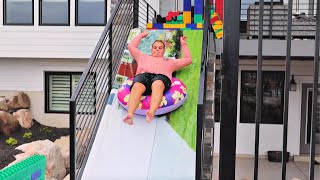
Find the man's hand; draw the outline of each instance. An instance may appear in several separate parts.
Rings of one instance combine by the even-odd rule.
[[[181,36],[180,39],[180,43],[182,44],[186,44],[187,37],[185,36]]]
[[[148,37],[149,32],[148,31],[144,31],[143,33],[142,31],[142,36],[144,39],[147,35]]]

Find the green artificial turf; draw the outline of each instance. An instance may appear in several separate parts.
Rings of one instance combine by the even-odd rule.
[[[188,95],[186,102],[179,108],[175,111],[170,113],[170,120],[169,122],[172,127],[186,142],[194,151],[196,148],[196,144],[197,114],[198,94],[199,82],[200,78],[202,45],[202,40],[203,30],[184,30],[183,35],[187,36],[187,44],[190,50],[192,58],[192,64],[182,69],[177,71],[176,77],[184,82],[187,87],[187,91]]]

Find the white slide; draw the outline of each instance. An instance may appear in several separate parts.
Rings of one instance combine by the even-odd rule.
[[[92,148],[82,176],[82,180],[149,180],[164,179],[168,180],[172,179],[195,180],[195,162],[196,154],[185,142],[171,127],[167,121],[165,116],[155,118],[151,123],[147,123],[144,116],[135,115],[134,120],[134,125],[130,126],[122,122],[122,120],[128,112],[120,106],[116,97],[116,91],[112,90],[114,99],[109,100],[103,116]]]

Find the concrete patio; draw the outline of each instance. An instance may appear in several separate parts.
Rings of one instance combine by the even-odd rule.
[[[281,163],[275,162],[270,162],[265,158],[259,158],[259,180],[281,180]],[[252,158],[237,157],[236,162],[236,180],[253,180],[254,168],[254,159]],[[287,164],[287,180],[308,180],[309,168],[309,163],[300,161],[299,162],[289,161]],[[218,180],[218,157],[214,155],[214,165],[213,180]],[[320,165],[315,165],[315,179],[320,179]]]

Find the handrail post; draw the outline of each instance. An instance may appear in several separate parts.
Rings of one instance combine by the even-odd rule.
[[[240,18],[240,0],[224,0],[224,9],[227,9],[229,11],[225,11],[224,18],[223,31],[224,29],[223,38],[223,58],[221,64],[223,68],[222,72],[221,95],[221,108],[220,137],[219,162],[219,178],[222,180],[231,180],[235,179],[235,169],[236,147],[237,114],[238,81],[239,63],[239,48],[240,30],[239,26]]]
[[[134,17],[133,22],[133,28],[135,28],[139,27],[139,0],[133,0],[133,17],[134,15],[133,19]]]
[[[70,101],[69,106],[70,113],[69,115],[70,121],[69,119],[70,135],[70,145],[69,143],[70,149],[70,179],[76,179],[76,138],[76,129],[75,125],[76,111],[76,105],[75,101]]]
[[[108,74],[109,78],[110,76],[108,84],[110,88],[110,92],[111,90],[113,81],[112,77],[113,67],[113,59],[112,46],[113,48],[112,44],[113,40],[112,35],[113,30],[112,32],[113,25],[111,23],[109,31],[109,57],[108,59],[110,63],[109,66],[109,76]]]

